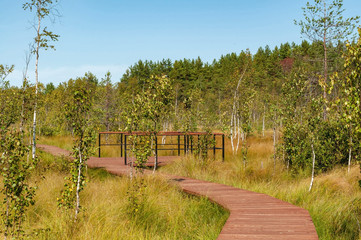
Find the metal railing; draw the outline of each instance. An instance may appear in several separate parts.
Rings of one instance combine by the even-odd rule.
[[[224,146],[225,142],[224,135],[223,133],[217,133],[195,132],[158,132],[155,139],[154,150],[156,155],[158,155],[158,151],[177,151],[177,155],[180,156],[182,152],[186,154],[189,152],[193,153],[197,146],[200,137],[208,134],[212,136],[214,143],[212,147],[207,150],[213,150],[214,158],[216,155],[216,151],[221,149],[222,155],[222,161],[224,161],[225,155],[225,150]],[[127,163],[128,151],[131,150],[127,147],[132,144],[127,143],[129,136],[140,135],[150,135],[149,132],[99,132],[98,139],[98,157],[101,158],[101,146],[119,146],[120,150],[120,157],[124,157],[124,162],[126,166]],[[176,137],[176,143],[164,143],[166,142],[158,143],[158,137]],[[221,136],[221,146],[217,146],[217,136]],[[111,141],[110,137],[116,135],[116,142]]]

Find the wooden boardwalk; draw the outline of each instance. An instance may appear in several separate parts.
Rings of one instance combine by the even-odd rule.
[[[234,239],[255,240],[263,239],[276,240],[310,240],[318,239],[317,233],[311,218],[307,210],[301,208],[264,194],[244,190],[221,184],[176,176],[164,175],[169,179],[177,183],[183,191],[194,195],[205,196],[230,211],[230,215],[217,239],[222,240]],[[88,167],[100,167],[105,168],[108,172],[118,175],[126,175],[130,173],[129,166],[124,165],[124,161],[120,158],[101,158],[91,157],[88,161]],[[39,148],[55,155],[62,155],[69,156],[69,151],[64,150],[57,147],[44,145],[38,145]],[[166,157],[161,157],[160,161],[163,165],[172,160],[172,158]]]

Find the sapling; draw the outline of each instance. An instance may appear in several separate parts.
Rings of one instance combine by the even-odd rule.
[[[69,90],[69,95],[65,105],[66,115],[67,120],[71,124],[75,138],[72,153],[73,151],[73,161],[71,164],[71,176],[66,179],[65,188],[61,194],[61,198],[58,199],[58,205],[67,209],[74,209],[75,212],[74,218],[76,222],[81,206],[80,205],[80,193],[84,188],[86,182],[84,171],[86,167],[86,162],[92,152],[95,140],[95,135],[91,126],[89,118],[89,114],[93,101],[93,93],[92,84],[86,79],[81,79],[79,78],[74,81],[69,81],[68,92]]]

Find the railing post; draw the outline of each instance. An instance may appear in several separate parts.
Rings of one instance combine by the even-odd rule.
[[[184,153],[186,156],[186,133],[184,136]]]
[[[120,133],[121,138],[120,139],[120,154],[122,158],[123,156],[123,133]]]
[[[198,151],[200,149],[199,140],[199,133],[197,136],[197,145]]]
[[[187,150],[187,154],[189,151],[189,144],[190,146],[189,141],[190,136],[188,135],[187,135],[186,139],[187,145],[186,143],[187,147],[186,146]]]
[[[158,165],[157,167],[158,163],[158,139],[157,141],[158,136],[156,134],[155,139],[155,160],[154,158],[155,163],[154,163],[157,169]]]
[[[223,133],[222,135],[222,161],[224,161],[225,157],[225,138]]]
[[[101,155],[101,133],[99,133],[98,136],[98,141],[99,139],[98,146],[98,156],[100,159]]]
[[[180,156],[180,135],[178,135],[178,156]]]
[[[127,165],[127,135],[124,135],[124,165]]]
[[[214,159],[216,156],[216,136],[217,135],[213,134],[213,149]]]
[[[191,135],[189,136],[190,140],[190,142],[191,148],[190,146],[191,150],[191,153],[193,153],[193,136]]]

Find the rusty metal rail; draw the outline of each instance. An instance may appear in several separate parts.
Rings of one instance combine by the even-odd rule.
[[[209,133],[203,132],[158,132],[155,139],[154,150],[156,155],[158,155],[158,151],[177,151],[178,156],[180,156],[182,151],[185,154],[189,152],[193,153],[199,141],[200,136],[208,135]],[[127,143],[127,140],[129,140],[129,136],[133,136],[135,135],[142,136],[147,135],[151,136],[149,132],[99,132],[98,137],[98,157],[101,158],[101,146],[119,146],[120,150],[120,157],[124,157],[124,162],[126,166],[128,154],[126,153],[131,149],[127,148],[132,144]],[[223,133],[210,133],[211,136],[213,137],[214,143],[213,147],[212,147],[207,150],[213,150],[214,158],[216,155],[216,151],[221,150],[222,157],[222,161],[224,161],[225,155],[225,149],[224,145],[225,141]],[[165,136],[176,137],[176,143],[158,143],[158,137],[167,137]],[[116,135],[116,142],[109,142],[109,137]],[[217,146],[217,136],[221,136],[221,146]],[[166,148],[158,148],[161,146],[166,146]]]

